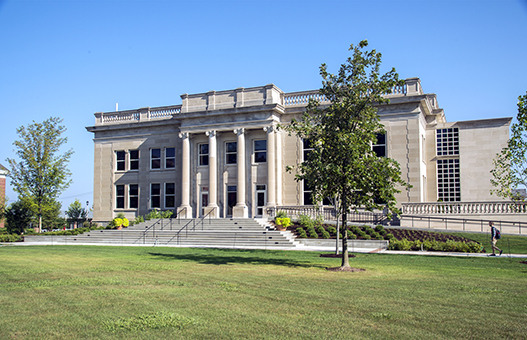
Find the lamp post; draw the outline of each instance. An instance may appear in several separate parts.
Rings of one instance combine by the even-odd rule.
[[[86,201],[85,219],[87,222],[88,218],[88,214],[89,210],[88,209],[89,205],[89,201]],[[91,221],[90,223],[90,230],[91,228]]]

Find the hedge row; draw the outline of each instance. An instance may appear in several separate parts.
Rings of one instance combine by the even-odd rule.
[[[393,239],[389,243],[388,250],[423,250],[432,251],[453,252],[476,253],[480,253],[483,249],[482,245],[476,242],[465,242],[449,240],[445,242],[442,242],[434,240],[422,240],[410,241],[406,239],[398,240]]]

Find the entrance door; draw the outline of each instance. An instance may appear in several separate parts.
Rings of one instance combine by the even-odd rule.
[[[263,209],[266,204],[266,185],[256,185],[256,217],[262,217],[263,215]]]
[[[205,208],[208,206],[209,202],[209,192],[208,187],[202,187],[201,190],[201,204],[200,208],[201,216],[202,218],[205,214]]]
[[[237,201],[237,187],[234,185],[230,186],[227,186],[227,217],[232,217],[233,213],[233,207],[236,205]]]

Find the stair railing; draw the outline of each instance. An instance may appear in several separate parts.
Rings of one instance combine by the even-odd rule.
[[[152,230],[154,239],[155,237],[155,226],[158,224],[162,224],[162,219],[157,219],[153,224],[148,227],[144,227],[147,229],[143,231],[142,230],[142,235],[131,244],[133,244],[137,243],[142,237],[144,245],[146,242],[146,236],[149,231]]]
[[[203,223],[204,221],[208,216],[209,220],[209,225],[211,224],[211,220],[212,216],[216,216],[211,213],[215,212],[216,208],[217,207],[214,207],[196,223],[199,225],[201,222],[202,230],[203,232],[204,228]],[[194,226],[195,228],[195,225]]]

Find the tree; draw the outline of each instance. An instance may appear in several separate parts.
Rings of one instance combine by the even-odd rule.
[[[365,39],[356,46],[351,45],[350,49],[354,54],[341,66],[337,75],[328,73],[326,64],[321,64],[320,73],[323,79],[322,87],[319,91],[331,104],[322,106],[318,101],[311,100],[300,120],[293,119],[285,129],[308,142],[312,148],[303,162],[296,167],[296,181],[306,181],[313,190],[312,194],[317,202],[321,202],[325,198],[337,198],[340,208],[339,214],[342,218],[341,230],[343,235],[342,243],[343,255],[340,270],[349,270],[346,221],[348,213],[353,209],[363,208],[370,210],[387,208],[390,213],[400,213],[396,207],[395,194],[400,192],[398,186],[409,186],[400,178],[401,172],[398,162],[386,157],[378,157],[371,147],[376,143],[377,134],[385,133],[375,106],[390,102],[383,95],[391,93],[393,87],[404,84],[394,69],[381,76],[379,72],[382,55],[374,50],[362,51],[368,44]],[[287,168],[292,171],[292,167]]]
[[[28,226],[31,220],[31,212],[26,202],[20,200],[13,203],[7,208],[5,212],[6,224],[6,228],[9,233],[19,234],[19,235],[23,233],[25,228]]]
[[[525,201],[525,198],[518,191],[514,190],[521,187],[527,187],[527,91],[526,94],[518,97],[518,105],[517,122],[511,125],[511,136],[506,147],[499,153],[493,161],[495,167],[491,172],[492,176],[491,183],[496,189],[491,190],[491,194],[496,194],[497,196],[510,199],[514,201]]]
[[[82,206],[81,203],[77,198],[73,203],[71,203],[66,213],[69,218],[70,219],[76,223],[77,227],[80,220],[85,221],[88,213]]]
[[[16,147],[16,153],[20,160],[8,159],[11,168],[9,175],[13,189],[19,194],[19,199],[30,201],[35,207],[39,220],[39,230],[42,230],[42,216],[44,207],[57,198],[71,183],[68,177],[72,176],[66,165],[74,151],[70,150],[60,154],[61,147],[67,142],[67,138],[62,136],[66,129],[62,124],[62,119],[53,116],[41,123],[34,122],[26,127],[22,126],[16,129],[20,139],[13,143]]]

